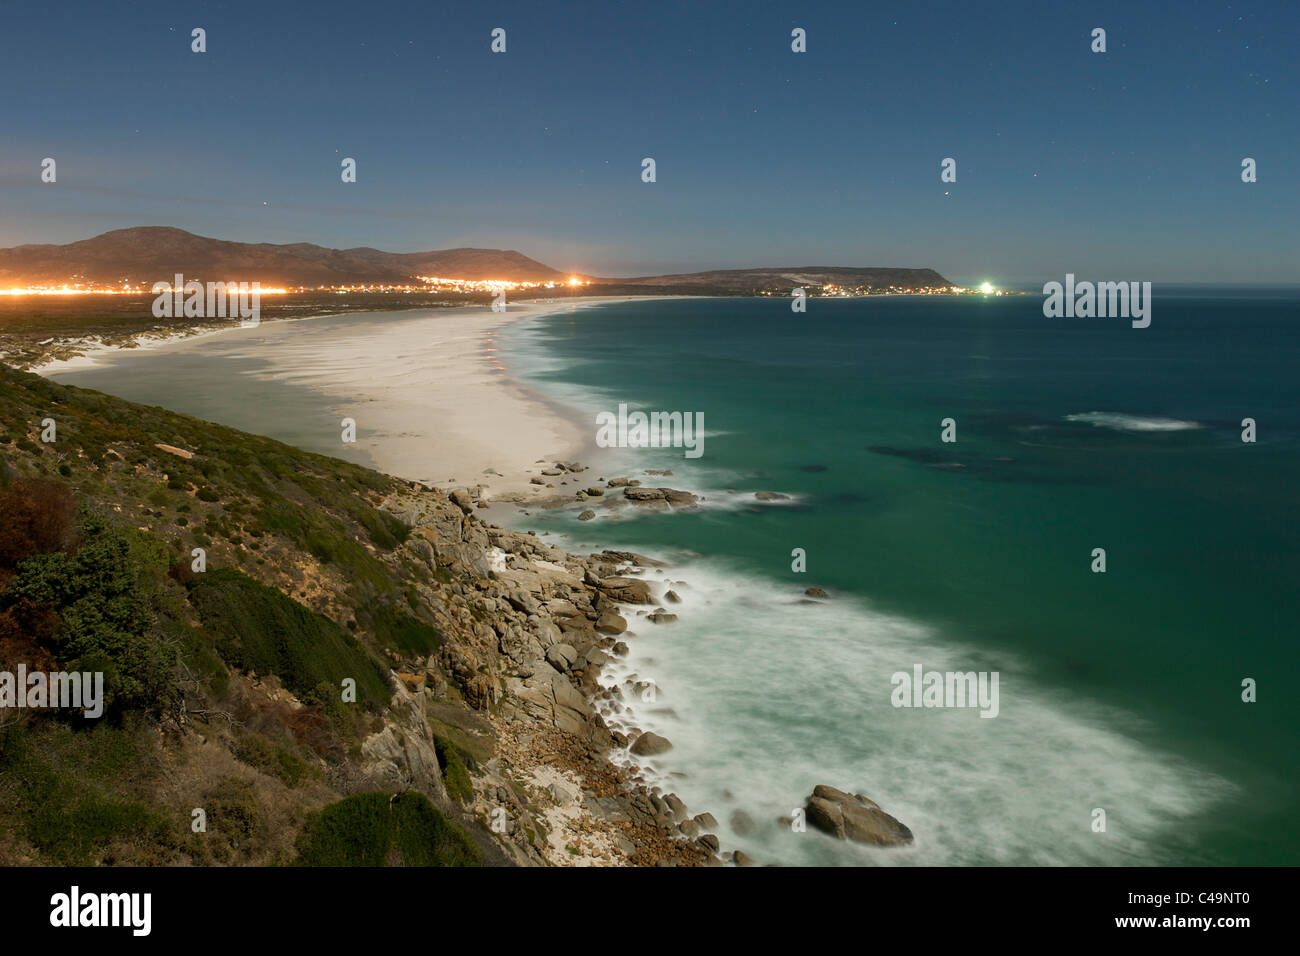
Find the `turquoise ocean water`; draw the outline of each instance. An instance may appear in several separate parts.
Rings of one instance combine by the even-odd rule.
[[[1111,319],[1044,319],[1039,296],[813,300],[803,316],[779,300],[693,300],[626,303],[517,324],[504,337],[511,369],[588,421],[624,402],[632,409],[704,413],[704,456],[691,461],[678,449],[614,449],[595,456],[596,469],[705,494],[701,511],[577,522],[573,513],[532,514],[513,523],[561,534],[572,549],[614,546],[673,559],[664,579],[684,582],[678,623],[659,626],[634,619],[628,670],[659,685],[655,706],[632,702],[634,722],[669,736],[675,748],[654,763],[667,787],[724,822],[741,809],[757,822],[755,833],[728,836],[757,859],[796,863],[1297,864],[1300,832],[1294,811],[1298,771],[1297,614],[1300,609],[1300,298],[1294,291],[1158,291],[1150,329]],[[873,850],[788,831],[778,824],[818,782],[866,793],[917,832],[913,850]],[[890,675],[924,669],[999,672],[1000,715],[982,720],[974,710],[894,708]],[[957,443],[939,441],[943,418],[956,420]],[[805,603],[806,586],[826,588],[830,602]],[[1244,417],[1257,420],[1258,442],[1241,441]],[[1242,702],[1242,679],[1257,681],[1258,702]],[[1093,548],[1106,549],[1106,573],[1092,573]],[[759,489],[791,496],[773,505],[755,501]],[[807,572],[791,571],[794,548],[806,550]],[[672,468],[671,479],[640,475],[645,469]],[[1106,832],[1094,832],[1097,808],[1105,811]]]

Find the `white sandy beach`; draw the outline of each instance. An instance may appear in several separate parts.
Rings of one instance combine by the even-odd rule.
[[[355,331],[311,318],[264,322],[254,328],[237,327],[149,341],[130,349],[92,347],[84,355],[43,365],[34,371],[56,379],[62,373],[112,365],[117,356],[147,349],[155,353],[203,351],[219,338],[223,355],[256,357],[271,363],[254,374],[328,394],[331,409],[357,420],[357,449],[369,455],[378,471],[440,487],[485,486],[484,497],[542,490],[528,480],[548,462],[571,460],[589,446],[592,436],[512,380],[496,346],[496,331],[523,318],[575,310],[596,304],[625,301],[633,296],[523,301],[498,314],[483,306],[392,313],[389,323],[359,325]]]

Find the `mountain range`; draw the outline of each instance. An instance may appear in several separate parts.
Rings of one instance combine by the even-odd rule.
[[[332,249],[309,243],[276,244],[234,242],[199,236],[173,227],[137,227],[117,230],[67,244],[33,244],[0,249],[0,285],[29,287],[80,283],[115,286],[125,283],[149,285],[170,279],[176,273],[202,281],[258,281],[268,287],[404,284],[419,276],[467,280],[506,280],[518,282],[563,282],[575,275],[596,285],[675,289],[749,290],[810,285],[937,287],[952,284],[932,269],[809,266],[707,271],[672,275],[606,278],[563,272],[513,250],[462,248],[396,254],[371,248]]]

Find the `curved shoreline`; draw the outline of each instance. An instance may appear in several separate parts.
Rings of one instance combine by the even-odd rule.
[[[244,375],[256,379],[307,388],[320,394],[323,408],[357,421],[356,451],[365,452],[375,470],[430,486],[480,488],[486,497],[536,491],[526,472],[540,461],[566,460],[588,447],[580,425],[555,402],[516,381],[502,363],[496,342],[498,331],[519,320],[637,298],[620,296],[562,300],[527,300],[497,314],[484,307],[369,313],[338,313],[265,322],[255,327],[199,328],[134,347],[92,345],[86,355],[46,362],[35,369],[41,375],[76,385],[83,373],[104,373],[146,351],[155,357],[214,351],[226,357],[258,360],[264,366]]]

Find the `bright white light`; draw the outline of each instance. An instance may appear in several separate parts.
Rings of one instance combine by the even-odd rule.
[[[994,290],[993,285],[989,282],[985,281],[980,287],[982,292],[986,294],[991,294]]]

